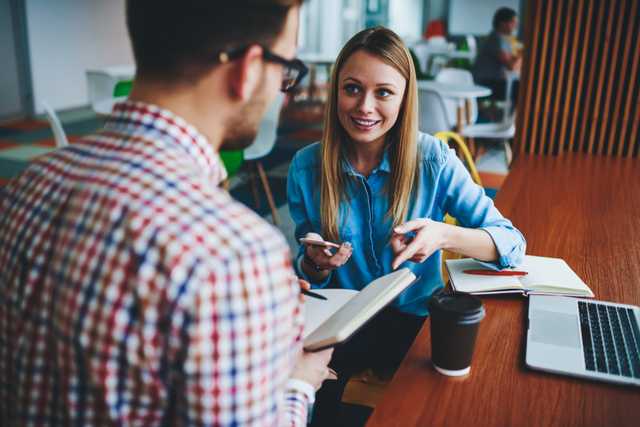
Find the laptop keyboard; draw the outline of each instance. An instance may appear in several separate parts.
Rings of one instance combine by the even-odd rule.
[[[578,301],[586,370],[621,376],[640,378],[640,332],[635,315],[631,309],[588,302]]]

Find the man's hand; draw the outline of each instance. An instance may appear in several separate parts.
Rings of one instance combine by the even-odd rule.
[[[297,281],[302,291],[303,290],[310,291],[311,287],[310,283],[302,279],[300,279],[296,276],[293,276],[294,280],[298,280]],[[299,295],[299,302],[300,304],[304,304],[306,300],[306,296],[301,292]]]
[[[327,270],[333,270],[345,264],[352,254],[353,250],[349,242],[344,242],[334,254],[326,247],[303,243],[306,247],[307,256],[314,262],[321,267]],[[321,241],[323,240],[321,236],[315,233],[309,233],[304,237],[308,239]]]
[[[424,218],[420,218],[409,221],[394,228],[393,230],[396,234],[391,238],[391,244],[394,252],[397,256],[392,263],[392,269],[397,269],[403,262],[408,261],[419,263],[423,262],[437,250],[441,248],[444,236],[443,227],[447,225]],[[413,232],[415,237],[405,237],[404,235],[409,232]]]
[[[314,386],[316,390],[319,390],[324,380],[330,377],[330,371],[327,366],[331,359],[333,348],[328,349],[316,352],[305,352],[302,348],[297,357],[295,365],[290,377],[302,380]]]

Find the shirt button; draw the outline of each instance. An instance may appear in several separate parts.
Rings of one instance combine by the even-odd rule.
[[[519,250],[523,250],[524,248],[524,247],[521,243],[518,247]]]

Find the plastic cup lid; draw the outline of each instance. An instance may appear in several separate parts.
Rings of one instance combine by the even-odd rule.
[[[429,303],[428,309],[432,315],[458,323],[476,323],[483,319],[485,312],[481,299],[474,295],[462,292],[451,291],[437,293],[433,295]]]

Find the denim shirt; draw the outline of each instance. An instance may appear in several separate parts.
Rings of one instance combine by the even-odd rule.
[[[421,218],[442,222],[447,213],[456,219],[461,227],[486,230],[491,236],[499,253],[499,261],[495,263],[482,263],[496,269],[502,269],[519,265],[523,260],[526,244],[522,234],[507,220],[499,212],[481,187],[474,183],[465,167],[446,143],[429,135],[419,133],[418,146],[420,170],[416,195],[411,201],[407,220]],[[368,179],[352,170],[346,158],[342,168],[346,181],[352,180],[353,185],[346,185],[353,197],[340,205],[338,224],[341,242],[350,242],[354,250],[348,261],[342,266],[332,271],[323,283],[315,283],[307,278],[301,267],[304,245],[300,246],[297,262],[298,274],[307,280],[315,287],[329,287],[361,290],[370,282],[393,271],[391,265],[396,256],[390,243],[392,221],[385,220],[388,208],[388,195],[384,188],[389,178],[390,165],[385,151],[382,163],[373,171]],[[316,175],[320,167],[320,143],[315,143],[299,151],[295,156],[290,166],[287,187],[287,194],[290,213],[296,224],[295,237],[299,239],[311,231],[322,235],[320,200],[320,192],[316,184]],[[407,267],[415,274],[422,277],[404,293],[392,304],[402,311],[420,315],[428,314],[427,305],[430,297],[435,290],[444,287],[441,268],[442,251],[438,250],[422,263],[405,262],[399,267]],[[348,204],[349,211],[348,218],[342,227]]]

